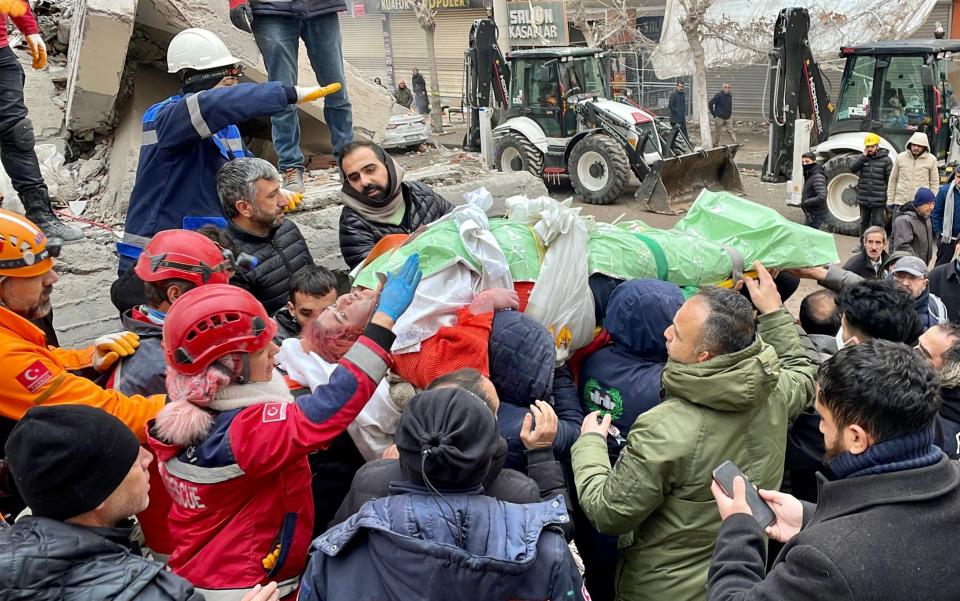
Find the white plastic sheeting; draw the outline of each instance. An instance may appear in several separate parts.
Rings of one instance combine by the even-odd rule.
[[[901,39],[911,35],[923,25],[938,0],[833,0],[828,3],[799,0],[714,0],[706,13],[704,30],[707,34],[703,42],[706,67],[743,64],[765,63],[767,59],[765,52],[772,49],[774,24],[781,9],[793,7],[805,7],[811,15],[810,42],[815,59],[838,58],[840,46],[855,45],[882,40]],[[657,77],[663,79],[692,74],[694,70],[692,54],[680,24],[686,13],[680,0],[667,0],[660,43],[651,58]],[[696,5],[708,0],[689,0]]]

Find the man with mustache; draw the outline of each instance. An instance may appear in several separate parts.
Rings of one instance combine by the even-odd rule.
[[[232,160],[221,167],[217,175],[217,189],[224,213],[229,220],[228,231],[239,251],[255,258],[252,267],[238,272],[230,282],[251,292],[264,306],[270,317],[286,305],[289,299],[291,279],[298,270],[314,263],[306,242],[296,224],[284,218],[284,209],[289,201],[281,189],[280,174],[274,166],[263,159],[248,157]]]
[[[51,309],[50,294],[59,277],[53,269],[54,259],[60,253],[60,240],[47,238],[38,226],[19,214],[0,209],[0,388],[3,392],[0,402],[0,449],[14,426],[27,410],[37,405],[75,404],[97,407],[117,417],[141,440],[145,439],[147,421],[153,418],[164,405],[165,396],[127,396],[112,390],[105,390],[83,375],[94,377],[107,371],[120,357],[132,355],[139,343],[137,335],[130,332],[110,334],[97,339],[89,348],[73,350],[48,346],[43,332],[29,321],[43,318]],[[24,507],[15,487],[11,487],[2,452],[0,455],[0,514],[19,512]]]
[[[342,183],[342,200],[344,205],[339,224],[339,240],[341,252],[346,263],[352,269],[363,261],[381,238],[391,234],[409,234],[451,212],[455,207],[423,183],[403,180],[404,170],[379,145],[364,141],[356,141],[343,147],[339,159]]]

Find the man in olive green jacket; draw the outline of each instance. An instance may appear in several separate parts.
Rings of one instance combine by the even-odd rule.
[[[594,412],[585,418],[581,436],[571,451],[578,498],[586,515],[601,533],[620,535],[617,575],[617,599],[627,601],[702,601],[706,594],[707,572],[721,521],[711,491],[712,470],[726,460],[732,460],[754,484],[766,489],[778,489],[782,480],[787,431],[790,421],[813,402],[815,367],[803,346],[792,316],[783,308],[771,275],[757,262],[759,281],[745,280],[759,315],[755,320],[752,306],[742,295],[724,289],[704,289],[683,305],[665,333],[669,359],[661,377],[665,395],[661,404],[641,415],[630,429],[625,450],[611,469],[605,439],[611,418]]]

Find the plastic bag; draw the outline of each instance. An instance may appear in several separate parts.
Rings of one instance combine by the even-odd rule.
[[[460,237],[464,248],[482,268],[479,290],[498,288],[513,289],[513,282],[508,261],[497,240],[490,230],[490,222],[486,213],[493,204],[492,196],[486,189],[482,188],[463,194],[467,203],[456,208],[448,217],[458,224]]]
[[[508,219],[522,221],[532,225],[541,242],[547,247],[537,281],[534,286],[525,312],[548,328],[555,341],[558,361],[565,361],[572,352],[590,343],[594,335],[595,321],[593,296],[589,287],[588,244],[589,234],[587,224],[579,216],[580,208],[571,208],[570,198],[562,203],[546,197],[531,199],[512,197],[507,199]]]
[[[65,159],[63,155],[59,153],[55,145],[51,144],[39,144],[35,148],[40,170],[51,197],[65,202],[75,200],[80,196],[78,187],[77,176],[64,166]]]

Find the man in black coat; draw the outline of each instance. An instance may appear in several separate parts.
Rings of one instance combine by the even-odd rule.
[[[859,252],[848,260],[844,265],[843,269],[854,273],[867,280],[883,279],[885,276],[883,268],[890,256],[886,251],[887,235],[881,224],[868,227],[862,234]]]
[[[888,150],[879,147],[879,136],[871,133],[866,136],[864,153],[851,160],[850,167],[851,171],[859,176],[857,191],[857,200],[861,213],[860,232],[861,238],[870,226],[885,226],[885,209],[887,202],[887,187],[893,163]]]
[[[537,413],[535,428],[531,418],[520,433],[526,451],[527,463],[527,474],[503,467],[508,443],[500,436],[491,466],[483,485],[485,494],[512,503],[529,503],[552,499],[564,493],[569,503],[570,497],[560,463],[555,459],[552,448],[557,431],[557,415],[548,403],[538,400],[535,406]],[[359,510],[365,502],[388,495],[390,482],[404,480],[399,460],[394,457],[366,463],[356,474],[347,495],[331,523],[331,527],[344,521]],[[427,389],[460,388],[481,399],[496,416],[500,403],[496,389],[490,380],[474,369],[462,369],[440,377],[430,384]]]
[[[816,161],[816,154],[809,152],[803,155],[801,160],[803,168],[804,180],[801,199],[801,207],[805,216],[805,225],[818,230],[826,222],[827,210],[826,199],[827,195],[826,178],[823,168]]]
[[[151,601],[203,601],[203,596],[187,581],[169,572],[163,564],[146,559],[131,539],[133,523],[128,518],[148,507],[150,452],[141,447],[136,437],[121,421],[98,408],[78,405],[34,406],[14,427],[4,448],[17,487],[33,512],[8,528],[0,520],[0,589],[2,598],[59,601],[124,598]]]
[[[708,106],[711,115],[714,119],[714,138],[713,142],[715,146],[719,146],[721,136],[723,131],[727,131],[733,143],[737,144],[737,137],[732,127],[730,127],[730,121],[732,114],[732,99],[731,86],[727,83],[723,83],[720,91],[709,101]]]
[[[940,405],[938,381],[933,369],[911,348],[883,340],[875,340],[841,350],[819,369],[816,407],[821,417],[828,462],[836,478],[829,482],[821,477],[819,503],[815,506],[775,491],[759,491],[776,515],[776,522],[764,531],[752,515],[745,496],[745,481],[735,478],[731,498],[715,483],[712,489],[723,519],[709,572],[707,600],[718,601],[829,599],[833,601],[895,601],[960,598],[960,582],[948,566],[960,520],[960,464],[950,460],[932,443],[934,425]],[[764,577],[765,534],[785,544],[769,573]]]
[[[955,259],[945,264],[936,266],[929,274],[929,290],[938,297],[946,307],[949,320],[955,323],[960,322],[960,263]]]
[[[292,278],[299,269],[314,263],[306,242],[297,225],[285,218],[284,211],[290,200],[281,188],[279,173],[270,163],[258,158],[240,158],[227,163],[218,171],[217,182],[218,194],[228,221],[228,233],[239,251],[253,258],[246,267],[238,270],[231,283],[250,291],[272,316],[288,303]]]
[[[683,82],[677,82],[675,90],[669,97],[668,106],[670,113],[670,117],[669,121],[671,126],[675,126],[682,132],[685,137],[689,138],[686,122],[687,108],[685,92],[685,86]]]
[[[404,170],[378,145],[363,141],[356,141],[344,147],[339,158],[342,183],[341,197],[344,204],[339,223],[339,242],[343,259],[351,269],[364,261],[376,243],[389,234],[410,234],[453,210],[454,206],[421,182],[403,182]]]

